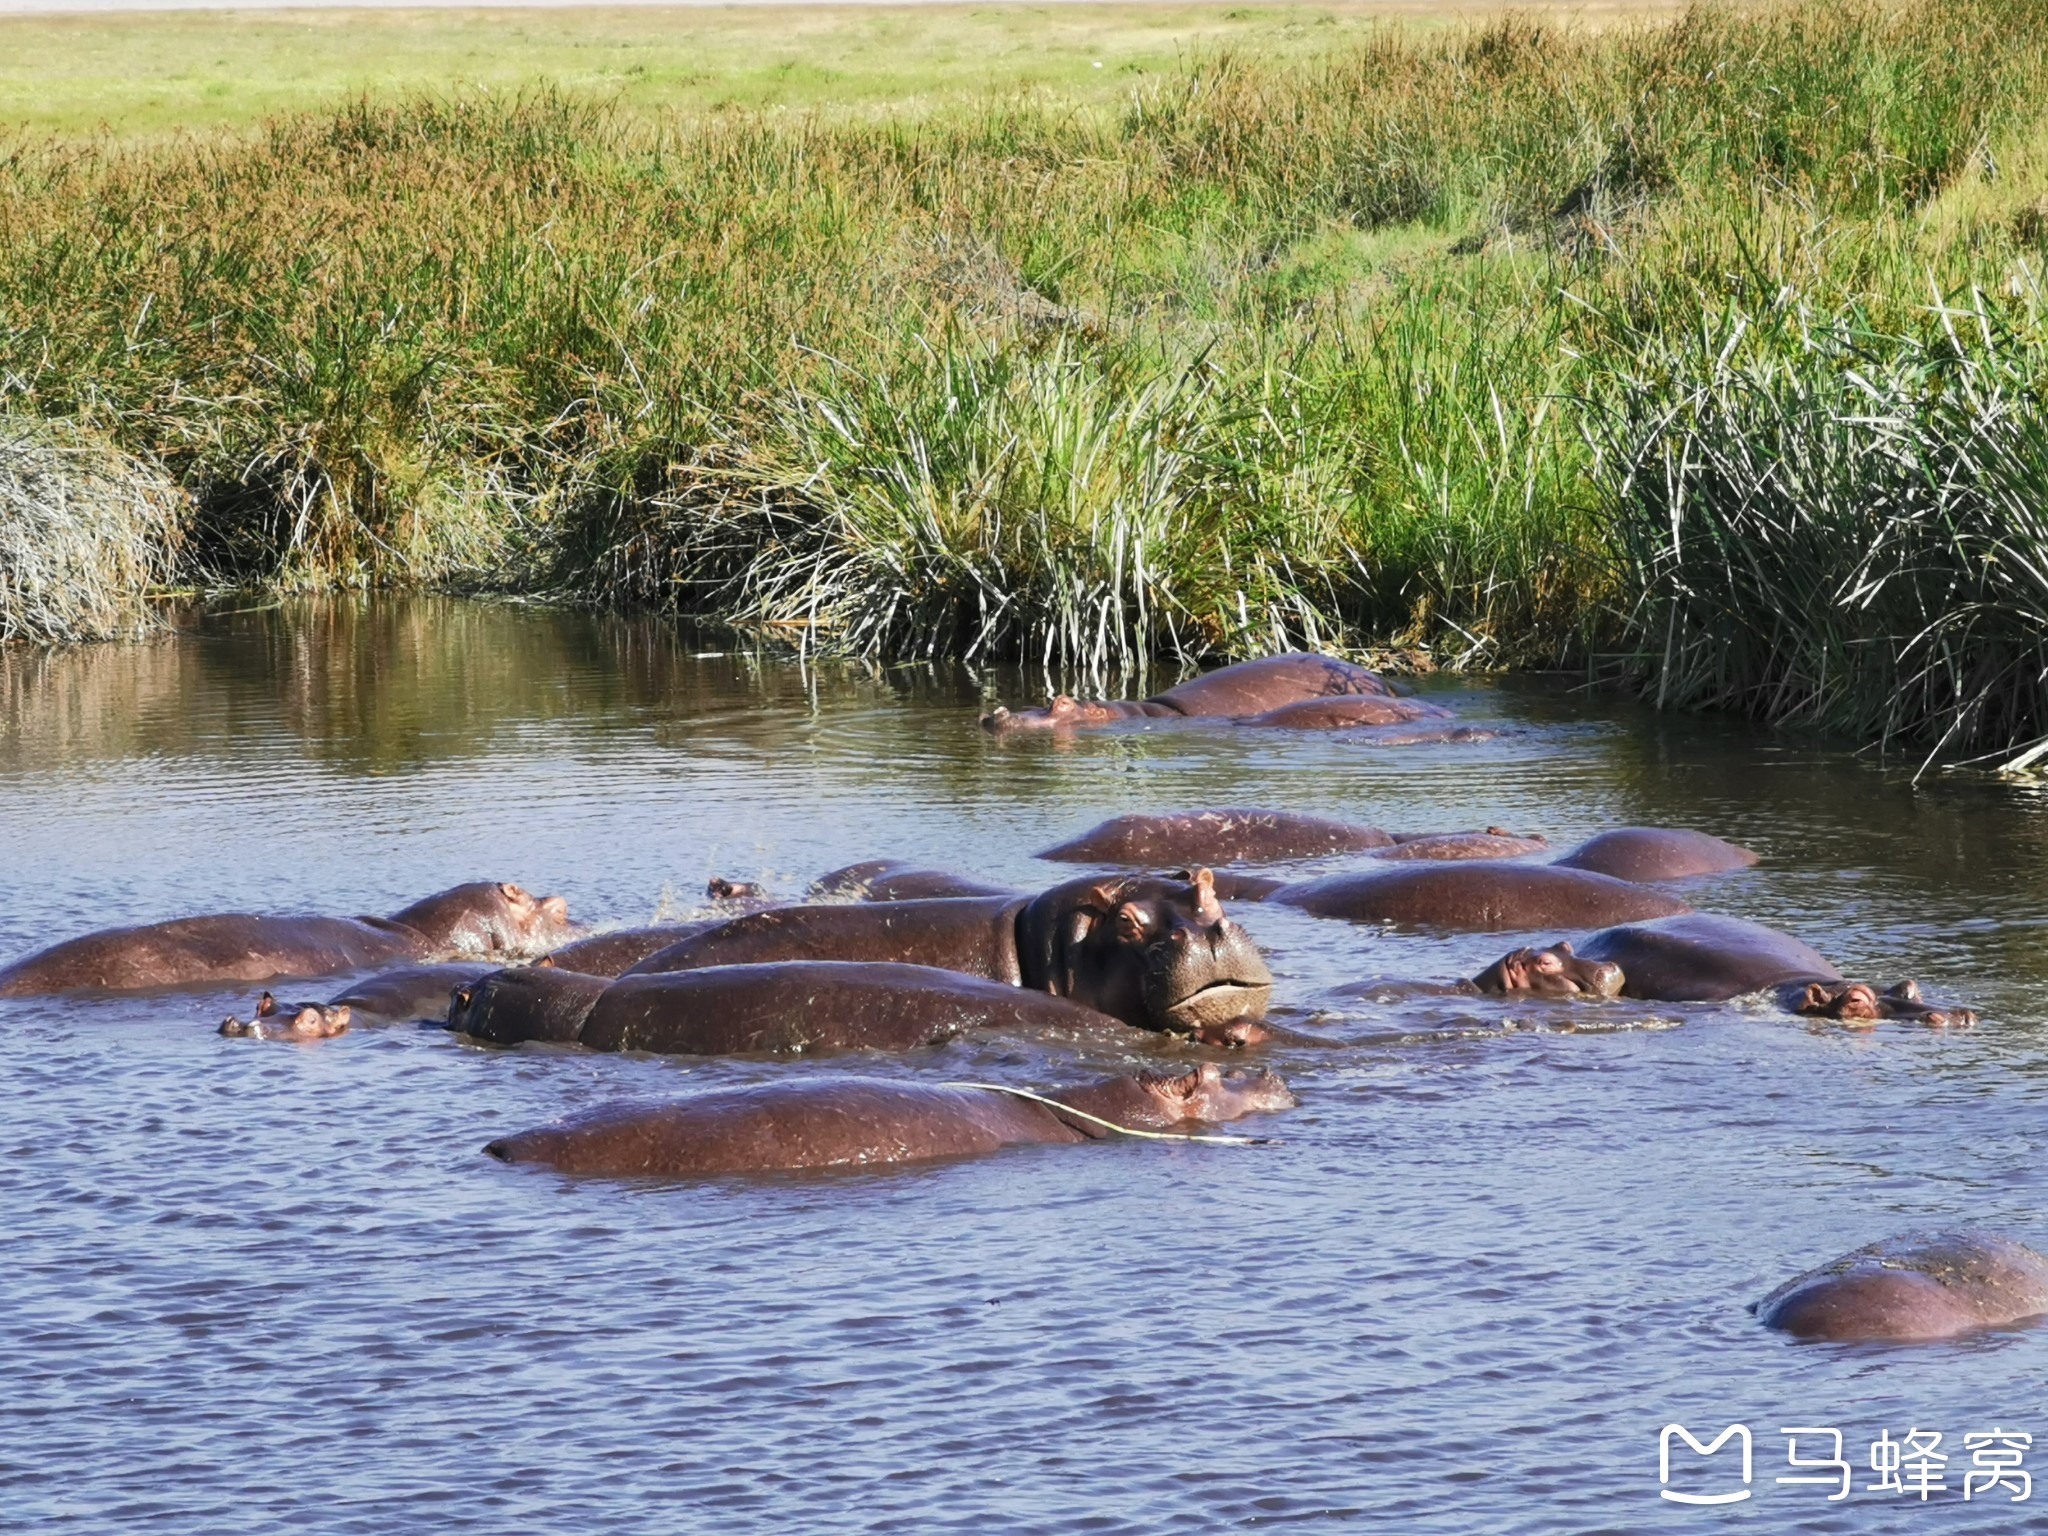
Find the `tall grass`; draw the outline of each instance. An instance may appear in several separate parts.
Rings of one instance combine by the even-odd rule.
[[[1985,659],[2015,597],[1968,588],[1992,608],[1934,639],[1894,578],[1883,601],[1845,598],[1860,659],[1883,635],[1931,701],[1945,686],[1982,701],[1964,727],[1929,703],[1880,718],[1840,705],[1851,640],[1760,630],[1717,651],[1705,638],[1749,623],[1757,591],[1660,552],[1658,529],[1721,509],[1760,506],[1776,400],[1785,451],[1849,431],[1866,404],[1851,378],[1963,379],[1935,367],[1946,329],[1929,297],[2001,289],[2042,239],[2023,214],[2048,196],[2048,4],[2040,0],[1697,9],[1679,20],[1593,34],[1513,20],[1423,33],[1382,30],[1318,63],[1196,59],[1114,112],[1015,100],[927,117],[626,116],[544,91],[510,103],[480,99],[363,103],[274,123],[255,141],[19,145],[0,163],[0,406],[80,418],[172,468],[191,497],[186,568],[208,580],[496,585],[663,606],[756,626],[805,646],[868,653],[1022,657],[1118,671],[1150,657],[1229,657],[1296,643],[1405,647],[1450,663],[1552,665],[1619,653],[1669,701],[1716,703],[1987,750],[2003,733],[2033,731],[2022,666]],[[1807,535],[1795,562],[1749,513],[1725,512],[1729,566],[1758,561],[1781,590],[1818,573],[1859,593],[1846,560],[1856,534]],[[1966,347],[1986,400],[2011,400],[2032,363],[2001,320]],[[1918,532],[1913,569],[1961,557]],[[1869,460],[1843,446],[1838,502],[1854,501],[1855,465]],[[1737,323],[1775,362],[1721,345]]]

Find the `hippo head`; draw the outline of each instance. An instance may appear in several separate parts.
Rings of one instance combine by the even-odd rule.
[[[1000,705],[980,718],[982,728],[994,733],[1020,729],[1049,729],[1093,725],[1124,718],[1124,712],[1099,703],[1077,701],[1069,695],[1056,695],[1044,708],[1026,708],[1013,711]]]
[[[713,901],[727,901],[756,899],[765,895],[762,887],[756,883],[730,880],[723,877],[712,876],[706,884],[706,898]]]
[[[1215,1064],[1206,1062],[1186,1073],[1140,1072],[1133,1078],[1145,1101],[1141,1114],[1132,1117],[1163,1126],[1192,1122],[1216,1124],[1259,1113],[1279,1111],[1295,1107],[1299,1102],[1283,1080],[1269,1070],[1224,1072]]]
[[[261,997],[251,1020],[243,1021],[232,1015],[223,1021],[217,1032],[224,1036],[284,1040],[309,1040],[329,1038],[345,1033],[349,1029],[351,1010],[345,1005],[300,1004],[281,1006],[267,990]]]
[[[1924,1002],[1918,983],[1909,979],[1881,992],[1863,982],[1808,982],[1791,1000],[1792,1011],[1806,1016],[1827,1017],[1858,1025],[1867,1025],[1881,1019],[1914,1019],[1935,1028],[1972,1027],[1977,1023],[1977,1015],[1970,1009],[1958,1007],[1937,1007]]]
[[[1483,993],[1498,994],[1523,992],[1550,996],[1579,995],[1618,997],[1626,979],[1620,967],[1612,962],[1579,959],[1568,940],[1540,949],[1523,948],[1512,951],[1471,979],[1471,984]]]
[[[573,935],[565,900],[560,896],[535,897],[516,884],[481,881],[465,884],[427,898],[394,915],[394,921],[422,933],[435,948],[485,954],[528,955],[544,953]]]
[[[600,996],[611,980],[557,968],[545,962],[498,971],[452,991],[446,1026],[451,1032],[498,1044],[515,1044],[528,1041],[573,1043]]]
[[[1273,979],[1258,949],[1246,932],[1226,917],[1215,896],[1213,876],[1204,868],[1187,879],[1155,876],[1076,880],[1055,887],[1029,902],[1018,917],[1018,949],[1026,982],[1143,1028],[1213,1038],[1229,1044],[1232,1029],[1263,1017]]]

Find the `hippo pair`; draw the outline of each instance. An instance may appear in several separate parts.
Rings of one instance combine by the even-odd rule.
[[[1977,1015],[1967,1009],[1926,1004],[1915,981],[1907,980],[1881,991],[1865,983],[1847,981],[1835,967],[1801,941],[1753,922],[1715,914],[1689,913],[1655,921],[1607,928],[1576,944],[1567,941],[1512,951],[1471,979],[1470,985],[1481,993],[1617,997],[1670,1002],[1719,1001],[1754,993],[1770,993],[1786,1011],[1859,1023],[1885,1019],[1914,1019],[1935,1027],[1975,1025]]]
[[[1206,870],[1183,880],[1136,877],[1069,881],[1035,897],[1008,895],[771,908],[699,930],[636,961],[615,980],[571,972],[573,948],[554,955],[554,972],[499,972],[460,998],[450,1024],[483,1039],[573,1041],[598,1048],[696,1052],[870,1047],[902,1050],[982,1026],[1076,1026],[1105,1018],[1218,1045],[1258,1040],[1272,978],[1255,944],[1225,916]]]
[[[221,914],[105,930],[63,942],[0,969],[0,996],[32,996],[75,990],[130,991],[225,982],[259,982],[287,976],[319,976],[463,952],[515,956],[540,954],[571,933],[566,904],[561,897],[536,898],[515,884],[484,881],[461,885],[410,905],[389,918]]]
[[[1452,718],[1446,709],[1396,695],[1380,674],[1318,653],[1294,652],[1222,667],[1142,700],[1082,701],[1061,694],[1043,708],[1011,710],[1000,706],[980,719],[984,728],[999,735],[1022,730],[1067,730],[1098,727],[1138,719],[1205,719],[1256,728],[1360,732],[1392,744],[1484,738],[1491,733],[1435,724]]]

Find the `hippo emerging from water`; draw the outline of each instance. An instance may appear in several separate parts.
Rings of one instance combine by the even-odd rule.
[[[613,980],[543,967],[504,969],[456,993],[447,1017],[449,1029],[495,1044],[548,1041],[599,1050],[698,1055],[749,1053],[795,1054],[848,1049],[903,1050],[938,1044],[975,1029],[1091,1031],[1124,1027],[1091,1008],[1056,996],[933,967],[880,962],[787,961],[638,975]]]
[[[1978,1328],[2002,1326],[2048,1313],[2048,1256],[1990,1233],[1963,1231],[1883,1240],[1826,1263],[1783,1284],[1751,1308],[1765,1325],[1805,1340],[1901,1342],[1941,1339]]]
[[[69,940],[0,969],[0,996],[27,996],[82,989],[125,991],[226,982],[258,982],[287,976],[320,976],[451,953],[539,954],[570,932],[566,904],[561,897],[536,898],[514,884],[475,881],[429,897],[387,918],[220,914],[104,931]]]
[[[1914,981],[1906,980],[1885,991],[1847,980],[1823,957],[1795,938],[1747,920],[1707,913],[1688,913],[1666,919],[1605,929],[1576,945],[1564,940],[1540,949],[1516,949],[1472,979],[1480,992],[1616,996],[1658,1001],[1717,1001],[1768,991],[1790,1012],[1859,1022],[1888,1018],[1915,1018],[1935,1027],[1974,1025],[1977,1015],[1965,1008],[1930,1006]]]
[[[1071,729],[1097,727],[1134,719],[1219,719],[1245,726],[1321,730],[1384,730],[1450,718],[1448,710],[1396,695],[1379,673],[1315,653],[1295,652],[1231,665],[1194,678],[1141,701],[1079,701],[1061,694],[1045,707],[1012,711],[1001,706],[981,718],[982,727],[998,734],[1027,729]],[[1474,733],[1439,729],[1406,732],[1397,739],[1435,739]]]
[[[1049,1103],[990,1089],[856,1078],[815,1080],[709,1093],[670,1105],[607,1109],[493,1141],[484,1150],[507,1163],[543,1163],[562,1172],[604,1175],[707,1175],[785,1170],[862,1167],[976,1155],[1019,1144],[1087,1142],[1113,1138],[1122,1130],[1169,1132],[1292,1107],[1297,1101],[1281,1080],[1269,1073],[1225,1075],[1211,1063],[1182,1074],[1142,1073],[1045,1093]]]
[[[347,1032],[351,1024],[351,1009],[347,1006],[312,1004],[280,1005],[271,993],[264,992],[250,1019],[245,1021],[231,1015],[222,1022],[217,1032],[222,1036],[253,1038],[276,1041],[307,1041],[334,1037]]]
[[[1003,896],[787,907],[734,919],[655,954],[625,973],[631,975],[787,960],[864,960],[934,966],[1065,997],[1137,1027],[1189,1034],[1216,1044],[1246,1043],[1245,1025],[1264,1017],[1272,975],[1251,938],[1225,916],[1207,869],[1186,880],[1143,877],[1074,880],[1034,897]]]

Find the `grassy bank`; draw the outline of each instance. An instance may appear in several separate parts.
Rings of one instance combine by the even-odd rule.
[[[494,583],[717,613],[819,646],[882,653],[1010,654],[1115,670],[1166,651],[1222,657],[1303,640],[1416,648],[1450,662],[1590,664],[1643,679],[1671,702],[1712,702],[1977,752],[2041,731],[2048,600],[2009,573],[2047,557],[2013,516],[2041,472],[2038,273],[2048,228],[2048,11],[2039,0],[1690,12],[1675,21],[1590,30],[1508,18],[1420,31],[1370,30],[1306,58],[1207,54],[1095,103],[1040,92],[911,111],[658,112],[554,92],[359,103],[233,136],[141,144],[25,141],[0,170],[0,406],[77,420],[168,466],[194,499],[184,558],[208,579]]]

